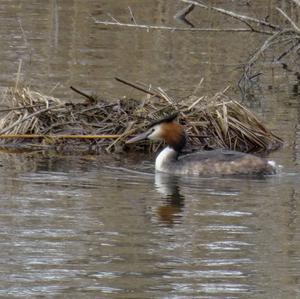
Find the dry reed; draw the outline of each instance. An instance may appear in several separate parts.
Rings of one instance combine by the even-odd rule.
[[[0,141],[3,146],[14,143],[20,146],[25,145],[26,139],[26,149],[31,144],[33,149],[40,145],[44,148],[53,148],[60,152],[87,152],[98,153],[102,151],[113,152],[126,149],[125,142],[129,137],[138,133],[143,130],[152,122],[161,117],[177,111],[179,112],[179,121],[184,125],[188,135],[190,147],[209,149],[216,148],[224,148],[247,152],[272,151],[282,145],[282,140],[267,129],[258,119],[255,115],[240,104],[221,92],[212,97],[204,96],[199,98],[191,97],[177,101],[168,95],[160,88],[149,88],[141,84],[135,85],[119,79],[122,83],[122,81],[149,94],[141,100],[123,98],[115,102],[104,99],[97,99],[82,93],[87,99],[82,103],[65,103],[58,99],[33,91],[28,88],[9,88],[2,94],[2,102],[8,107],[0,111],[3,115],[0,121]],[[153,150],[158,148],[146,143],[130,146],[131,150]]]

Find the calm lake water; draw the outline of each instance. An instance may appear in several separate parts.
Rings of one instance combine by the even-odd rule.
[[[90,156],[76,157],[42,153],[17,153],[0,152],[0,298],[7,298],[206,298],[210,299],[241,298],[300,298],[300,166],[299,95],[297,87],[299,83],[293,75],[268,65],[262,81],[262,97],[258,103],[248,103],[267,125],[286,141],[285,147],[269,156],[283,166],[280,174],[262,179],[175,177],[155,173],[153,169],[153,157],[107,156]],[[116,99],[125,95],[143,96],[114,81],[115,76],[163,87],[171,94],[178,97],[190,94],[204,76],[204,82],[199,94],[211,94],[232,84],[232,94],[239,96],[235,84],[240,74],[239,67],[264,39],[264,35],[244,33],[200,33],[153,31],[106,27],[94,24],[91,15],[98,19],[110,20],[109,13],[121,21],[130,22],[129,5],[139,23],[184,26],[174,21],[173,16],[182,5],[179,1],[137,1],[56,0],[10,1],[2,0],[0,4],[0,68],[1,88],[14,84],[19,61],[23,60],[21,77],[35,89],[69,100],[80,100],[78,96],[68,89],[70,85]],[[231,1],[222,7],[258,17],[268,16],[275,21],[273,2],[260,0],[249,6],[245,1]],[[239,23],[211,15],[204,11],[195,10],[190,18],[197,27],[242,27]],[[216,5],[222,5],[222,1],[214,1]]]

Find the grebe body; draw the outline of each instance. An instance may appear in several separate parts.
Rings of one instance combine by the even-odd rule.
[[[155,168],[157,171],[179,175],[197,175],[201,176],[224,175],[267,175],[276,173],[275,163],[250,154],[234,151],[221,149],[208,151],[201,151],[186,155],[180,156],[180,152],[184,147],[186,143],[186,136],[182,126],[178,123],[174,121],[175,116],[154,123],[147,131],[132,138],[126,142],[131,143],[144,139],[157,140],[164,140],[167,145],[158,155],[155,162]]]

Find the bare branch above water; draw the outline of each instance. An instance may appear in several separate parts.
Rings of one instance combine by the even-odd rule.
[[[276,10],[277,10],[285,17],[292,26],[295,31],[300,34],[300,29],[297,25],[284,11],[277,7],[276,6]]]
[[[154,30],[178,31],[202,32],[249,32],[253,31],[253,30],[245,28],[185,28],[168,26],[148,25],[143,24],[125,23],[113,21],[105,21],[97,20],[96,18],[92,17],[95,23],[98,24],[109,26],[115,26],[133,28],[147,30],[147,31]]]
[[[265,52],[272,49],[275,45],[281,44],[284,45],[292,44],[287,49],[286,45],[284,50],[278,57],[273,63],[283,65],[286,69],[286,65],[282,61],[283,58],[289,55],[299,46],[300,40],[300,36],[295,30],[291,28],[292,29],[286,29],[275,33],[267,39],[263,43],[250,58],[244,67],[244,71],[239,81],[238,85],[240,89],[243,99],[247,99],[252,97],[253,89],[256,79],[262,74],[261,70],[257,75],[255,68],[261,58],[264,57]]]
[[[128,6],[130,21],[131,19],[132,23],[125,23],[120,21],[111,14],[106,12],[106,15],[110,17],[111,21],[105,20],[99,20],[92,16],[91,17],[95,23],[107,26],[116,26],[132,28],[143,29],[148,31],[153,30],[180,31],[203,32],[253,32],[266,34],[270,34],[281,29],[280,27],[265,20],[261,20],[256,18],[247,16],[217,7],[209,6],[199,2],[191,0],[178,0],[182,2],[190,5],[182,9],[175,14],[174,18],[181,21],[190,28],[182,27],[166,26],[154,25],[142,24],[138,24],[131,8]],[[191,22],[186,19],[186,16],[192,12],[195,7],[209,9],[238,20],[246,25],[249,28],[205,28],[195,27]],[[259,28],[255,28],[254,24],[261,26],[270,28],[272,31]]]
[[[176,13],[174,16],[175,19],[180,21],[185,24],[193,28],[196,26],[186,19],[187,15],[191,13],[194,10],[195,6],[194,4],[191,4]]]
[[[194,4],[196,6],[207,9],[210,9],[217,12],[231,17],[249,25],[248,21],[249,22],[256,23],[256,24],[265,26],[270,28],[274,30],[280,30],[279,26],[266,21],[267,20],[262,20],[252,17],[247,16],[217,7],[209,6],[199,2],[191,0],[179,0],[182,2],[190,4]]]
[[[295,65],[299,65],[295,62],[299,61],[300,30],[300,26],[297,21],[297,13],[300,8],[300,0],[292,0],[294,9],[296,16],[290,16],[287,12],[280,8],[276,7],[277,12],[276,16],[280,15],[287,21],[279,23],[270,22],[267,16],[261,19],[207,4],[203,1],[191,0],[177,0],[187,5],[179,10],[175,15],[174,18],[183,22],[186,27],[179,27],[160,25],[147,25],[137,21],[130,7],[128,7],[130,19],[132,23],[125,23],[108,13],[110,20],[99,20],[91,16],[96,24],[108,26],[115,26],[145,30],[163,30],[173,32],[179,31],[192,32],[249,32],[267,34],[269,35],[261,46],[256,49],[254,53],[244,65],[242,74],[238,84],[244,100],[249,94],[252,98],[250,91],[263,75],[263,71],[255,68],[263,58],[265,53],[269,50],[273,50],[273,59],[270,63],[274,65],[282,65],[287,71],[291,71],[299,77],[299,71],[293,71],[293,64],[290,68],[287,64],[294,62],[284,61],[290,58],[294,59]],[[236,22],[236,28],[205,28],[195,27],[186,17],[190,14],[195,12],[197,7],[204,10],[215,12],[218,17],[222,15],[240,22],[245,28],[241,28]]]

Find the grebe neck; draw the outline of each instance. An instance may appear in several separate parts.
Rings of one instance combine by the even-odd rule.
[[[176,150],[169,146],[168,146],[162,150],[157,157],[155,163],[155,168],[157,171],[161,171],[164,172],[167,170],[167,166],[171,163],[177,160],[179,154]]]

